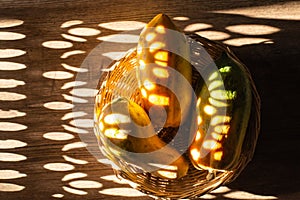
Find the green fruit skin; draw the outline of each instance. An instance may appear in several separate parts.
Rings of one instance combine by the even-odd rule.
[[[220,72],[218,78],[223,81],[225,90],[230,91],[228,93],[227,100],[214,99],[212,96],[214,90],[221,89],[219,88],[208,85],[217,79],[209,81],[207,86],[203,81],[199,86],[197,90],[198,98],[201,98],[201,102],[198,106],[199,112],[202,122],[198,127],[198,129],[201,133],[201,139],[197,140],[195,139],[190,148],[190,159],[195,167],[201,169],[232,170],[237,166],[240,159],[243,144],[246,133],[250,115],[251,109],[252,96],[250,82],[249,78],[245,69],[228,55],[226,52],[216,61],[216,65]],[[222,124],[212,125],[213,117],[219,113],[222,113],[231,119],[223,124],[230,128],[225,133],[221,133],[220,139],[214,139],[213,132],[216,133],[215,126]],[[208,140],[213,140],[218,142],[221,146],[214,145],[214,148],[205,148],[204,142]],[[204,106],[209,105],[214,107],[216,112],[214,115],[210,115],[205,112]],[[221,101],[221,105],[214,103],[216,106],[211,104],[211,99]],[[200,156],[192,156],[192,150],[200,152]],[[221,152],[222,156],[215,156],[217,152]],[[228,104],[225,107],[223,103]],[[209,88],[215,88],[210,90]]]

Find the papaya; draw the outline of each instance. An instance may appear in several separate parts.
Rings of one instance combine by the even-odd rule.
[[[197,102],[197,118],[196,122],[198,126],[194,139],[189,149],[190,159],[195,167],[199,169],[232,170],[237,166],[241,155],[242,147],[245,138],[251,110],[252,95],[250,81],[245,68],[235,60],[225,51],[215,62],[216,66],[211,68],[209,75],[201,80],[196,88]]]
[[[134,102],[124,97],[120,97],[103,107],[102,111],[96,117],[96,122],[95,122],[97,137],[103,147],[106,156],[114,162],[117,166],[120,165],[118,161],[126,162],[125,170],[133,168],[138,168],[145,172],[149,172],[161,178],[172,179],[177,179],[185,176],[188,170],[188,161],[175,149],[168,145],[159,138],[156,133],[147,114],[143,108]],[[118,167],[122,169],[122,165]]]
[[[138,66],[136,69],[138,82],[141,92],[145,110],[149,113],[155,113],[154,117],[150,116],[152,122],[155,127],[178,127],[186,118],[189,109],[191,98],[190,98],[193,91],[191,86],[192,78],[192,67],[189,61],[190,59],[190,48],[185,34],[179,30],[168,16],[164,14],[159,14],[152,19],[141,32],[137,47],[137,60]],[[165,114],[160,114],[162,106],[165,111]]]

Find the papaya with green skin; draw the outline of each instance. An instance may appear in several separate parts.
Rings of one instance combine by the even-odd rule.
[[[106,155],[108,157],[117,164],[117,160],[121,160],[133,166],[137,166],[147,172],[151,172],[153,174],[162,178],[173,179],[180,178],[187,174],[188,167],[188,163],[184,157],[175,149],[163,142],[157,135],[153,127],[147,114],[144,109],[134,102],[126,98],[121,97],[112,101],[112,102],[104,107],[102,111],[97,118],[96,127],[98,134],[98,138],[101,142]]]
[[[251,109],[252,95],[250,81],[247,73],[244,67],[237,62],[224,52],[220,58],[215,61],[217,70],[212,70],[206,81],[202,81],[196,90],[198,99],[197,103],[198,115],[197,121],[198,125],[198,129],[194,139],[189,149],[190,159],[195,167],[201,169],[231,170],[235,168],[239,161],[241,155],[242,147],[248,126]]]
[[[189,62],[190,52],[190,48],[185,34],[179,30],[168,16],[164,14],[159,14],[150,21],[141,33],[137,48],[137,56],[136,56],[139,67],[137,67],[137,76],[145,108],[148,113],[151,108],[154,114],[160,112],[158,106],[162,106],[166,110],[166,115],[158,115],[152,118],[152,123],[159,127],[178,127],[187,116],[191,100],[190,98],[192,91],[191,87],[192,77],[192,67]]]

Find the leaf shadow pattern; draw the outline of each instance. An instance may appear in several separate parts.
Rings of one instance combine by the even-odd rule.
[[[63,9],[54,8],[48,5],[44,7],[36,7],[31,10],[24,8],[16,8],[2,9],[1,17],[24,20],[24,25],[8,28],[7,31],[12,31],[26,35],[26,39],[21,39],[18,43],[10,41],[1,41],[1,48],[20,49],[27,52],[26,55],[13,58],[14,62],[21,63],[28,67],[18,73],[2,70],[0,75],[2,79],[13,77],[27,84],[4,90],[26,95],[26,100],[11,102],[3,102],[1,110],[16,109],[21,110],[27,116],[5,121],[15,122],[26,125],[27,129],[15,133],[1,132],[1,140],[11,139],[20,140],[28,145],[8,151],[27,156],[27,159],[20,162],[9,162],[1,161],[1,170],[14,170],[27,175],[17,179],[1,181],[25,186],[24,190],[13,192],[0,192],[0,198],[7,199],[29,199],[54,198],[77,199],[113,198],[118,199],[152,199],[146,196],[142,197],[132,192],[130,197],[125,195],[131,193],[129,187],[108,176],[112,175],[112,171],[109,167],[98,162],[84,147],[78,135],[89,129],[88,125],[84,125],[86,121],[81,121],[83,125],[77,129],[71,124],[74,119],[92,119],[82,113],[77,113],[77,118],[69,118],[67,114],[72,112],[72,92],[76,94],[82,91],[74,91],[72,83],[77,87],[88,88],[82,83],[74,83],[76,74],[81,73],[92,75],[89,71],[81,71],[77,69],[81,64],[86,56],[99,42],[98,37],[119,33],[121,31],[111,30],[97,24],[123,20],[133,20],[146,23],[160,10],[173,17],[185,17],[175,21],[183,29],[193,24],[202,23],[202,27],[194,30],[205,36],[228,44],[245,64],[249,67],[262,99],[262,128],[254,158],[238,179],[229,185],[227,190],[205,196],[200,199],[294,199],[300,196],[298,192],[299,176],[297,163],[297,143],[299,137],[296,131],[299,127],[297,105],[298,94],[297,85],[299,67],[297,66],[299,25],[299,20],[263,18],[247,16],[239,14],[217,13],[212,10],[223,8],[231,8],[235,6],[221,5],[216,8],[201,1],[192,1],[186,4],[175,1],[171,3],[163,1],[159,1],[155,4],[147,2],[144,10],[138,9],[139,1],[131,1],[126,6],[116,3],[93,3],[86,1],[86,5],[80,7],[75,3]],[[235,29],[227,28],[238,25],[262,25],[267,26],[261,31],[272,31],[253,35],[247,26],[240,26]],[[242,46],[236,46],[232,39],[245,37],[249,40]],[[76,96],[78,101],[91,101],[91,96]],[[66,22],[73,26],[60,27]],[[69,33],[70,28],[86,28],[73,30]],[[47,41],[61,41],[46,44]],[[110,62],[112,58],[107,57],[106,62]],[[267,40],[254,40],[260,37]],[[65,55],[72,50],[74,54]],[[249,32],[240,32],[244,28]],[[209,26],[203,28],[204,23]],[[88,189],[83,185],[90,185]],[[240,191],[249,193],[235,193]],[[101,8],[101,13],[97,8]]]

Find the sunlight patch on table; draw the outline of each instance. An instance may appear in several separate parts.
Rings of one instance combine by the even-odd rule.
[[[57,198],[63,198],[65,196],[63,194],[57,193],[58,194],[53,194],[52,197]]]
[[[74,50],[72,51],[68,51],[64,53],[63,54],[60,58],[66,59],[67,58],[74,55],[77,55],[86,53],[86,51],[78,50]]]
[[[72,173],[65,175],[62,179],[62,181],[67,181],[71,180],[76,179],[87,177],[87,174],[86,173],[78,172],[74,172],[76,173]]]
[[[11,58],[21,56],[27,53],[25,52],[27,51],[25,51],[18,49],[0,49],[0,58]]]
[[[96,181],[86,180],[75,180],[77,181],[73,181],[69,183],[69,185],[75,188],[81,189],[94,188],[100,188],[104,186],[100,183]]]
[[[61,34],[62,37],[68,40],[70,40],[74,42],[86,42],[87,40],[87,39],[76,36],[74,36],[66,34]]]
[[[24,186],[10,183],[0,183],[0,191],[5,192],[17,192],[22,190],[26,188]]]
[[[208,29],[214,27],[210,24],[202,23],[195,23],[187,25],[184,29],[184,31],[191,32],[197,31],[199,30]]]
[[[88,101],[88,100],[73,96],[67,95],[68,94],[63,94],[61,95],[65,98],[63,99],[76,103],[87,103]]]
[[[0,149],[11,149],[23,147],[27,146],[27,143],[23,142],[19,140],[9,139],[5,140],[0,140]]]
[[[0,109],[0,120],[1,118],[3,119],[14,118],[18,117],[22,117],[26,115],[26,113],[25,112],[21,112],[17,110],[4,110]]]
[[[87,147],[87,144],[83,142],[73,142],[75,143],[70,143],[63,146],[62,151],[68,151],[74,149],[83,148]]]
[[[0,131],[19,131],[27,129],[27,126],[26,126],[22,124],[10,122],[0,122]]]
[[[65,49],[70,48],[74,45],[70,42],[64,41],[52,40],[54,41],[47,41],[42,43],[42,47],[43,46],[47,48],[54,49]]]
[[[16,101],[24,99],[26,99],[26,95],[21,94],[12,92],[0,92],[0,101]]]
[[[274,196],[270,196],[258,195],[250,193],[243,191],[232,191],[232,192],[222,195],[227,198],[234,199],[240,199],[247,200],[245,199],[253,200],[257,199],[262,200],[274,200],[278,199],[278,198]]]
[[[25,85],[25,82],[23,81],[21,81],[13,79],[0,79],[0,88],[14,88],[21,85]]]
[[[87,113],[82,111],[78,111],[76,112],[71,112],[67,113],[60,119],[65,120],[66,120],[74,118],[86,116],[87,114]]]
[[[213,40],[222,40],[226,39],[230,37],[230,35],[226,33],[218,31],[199,31],[195,33],[197,34],[208,39]]]
[[[240,46],[256,44],[265,43],[271,44],[274,42],[270,39],[264,38],[248,38],[244,37],[246,38],[236,38],[223,41],[223,43],[227,44],[228,45],[239,47]]]
[[[67,89],[75,87],[82,86],[86,84],[87,84],[87,82],[79,81],[73,81],[65,83],[64,84],[61,88],[62,89]]]
[[[68,28],[72,26],[78,25],[83,23],[83,21],[81,20],[69,20],[71,21],[67,21],[63,23],[60,27],[63,28]]]
[[[18,172],[20,171],[12,170],[0,170],[0,179],[15,179],[20,178],[28,176],[27,175],[23,173]]]
[[[111,42],[118,43],[137,43],[139,39],[139,36],[138,35],[128,34],[115,34],[111,35],[99,37],[97,39],[101,41]]]
[[[74,169],[75,167],[73,165],[65,163],[48,163],[43,166],[43,167],[48,170],[55,171],[69,171]]]
[[[65,69],[70,70],[76,72],[86,72],[89,70],[85,68],[76,67],[63,63],[61,64]]]
[[[81,97],[95,97],[98,92],[99,91],[95,89],[85,88],[75,88],[73,89],[69,92],[73,95],[75,95]]]
[[[98,30],[93,28],[71,28],[73,29],[69,29],[68,32],[73,35],[80,36],[93,36],[97,35],[101,33],[102,32]]]
[[[115,175],[104,175],[106,176],[101,176],[100,178],[107,181],[111,181],[118,184],[127,184],[130,182],[125,179],[119,178]]]
[[[0,61],[0,70],[6,71],[17,70],[25,69],[26,67],[26,65],[20,63],[10,62],[4,61]]]
[[[63,141],[70,140],[74,138],[74,135],[64,132],[50,132],[46,133],[42,136],[46,139],[57,141]]]
[[[27,158],[26,156],[14,153],[12,153],[0,152],[0,161],[12,162],[16,162],[26,160]]]
[[[129,188],[125,187],[123,188],[114,188],[104,189],[100,191],[99,192],[99,193],[107,195],[115,196],[132,197],[140,197],[145,196],[147,195],[139,191],[132,188]]]
[[[72,78],[74,75],[71,73],[63,71],[47,71],[49,72],[44,72],[43,75],[45,78],[53,79],[57,79],[59,80]]]
[[[216,199],[216,196],[211,194],[205,194],[200,197],[198,198],[201,199]]]
[[[276,27],[266,25],[252,24],[242,24],[238,25],[234,25],[228,26],[224,29],[226,29],[232,32],[245,35],[263,35],[272,34],[280,31],[280,29]]]
[[[23,34],[12,32],[0,31],[0,40],[19,40],[24,38],[27,37]]]
[[[210,192],[212,194],[216,194],[227,193],[231,191],[231,189],[225,186],[222,186]]]
[[[77,127],[73,127],[68,125],[62,125],[65,130],[79,134],[86,134],[89,132],[87,130],[78,128]]]
[[[124,57],[126,53],[127,52],[105,52],[107,53],[103,53],[102,55],[107,57],[111,59],[112,60],[118,60]]]
[[[22,25],[24,22],[23,20],[15,19],[0,19],[0,28],[8,28]]]
[[[172,18],[174,19],[172,20],[181,21],[186,21],[190,20],[190,18],[185,16],[177,16]]]
[[[66,192],[78,195],[87,195],[87,192],[86,192],[82,190],[75,189],[65,186],[62,187]]]
[[[70,124],[77,127],[84,128],[93,128],[94,126],[94,120],[90,119],[75,119],[71,121],[70,120]]]
[[[69,103],[64,102],[60,102],[56,101],[58,102],[49,102],[44,104],[43,106],[46,108],[53,110],[66,110],[71,109],[75,106],[74,105]]]
[[[76,164],[80,164],[81,165],[86,164],[89,162],[84,160],[78,159],[76,159],[66,155],[63,155],[63,157],[66,161]]]
[[[98,25],[99,27],[112,30],[119,31],[126,31],[142,29],[146,24],[142,22],[136,21],[116,21],[114,22],[102,23]]]

